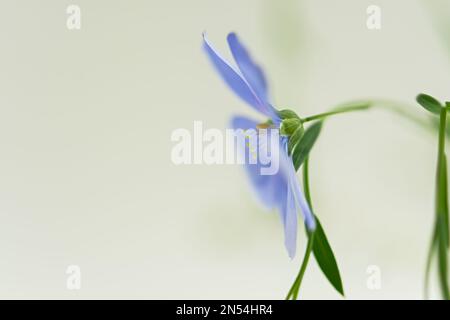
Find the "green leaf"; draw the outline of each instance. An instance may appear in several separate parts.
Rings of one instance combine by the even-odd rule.
[[[344,297],[344,291],[342,281],[336,260],[332,249],[329,243],[325,233],[319,220],[316,215],[315,217],[317,226],[314,232],[314,236],[313,251],[315,258],[319,266],[326,277],[336,290]]]
[[[318,121],[313,124],[306,130],[301,139],[295,147],[293,151],[293,161],[295,169],[298,170],[304,161],[308,156],[314,144],[320,133],[322,126],[322,121]]]
[[[295,147],[299,142],[303,136],[304,132],[304,128],[303,126],[299,126],[289,138],[288,145],[288,154],[291,155],[293,150]]]
[[[416,100],[420,105],[431,113],[439,115],[441,111],[442,107],[442,105],[438,100],[431,96],[426,94],[419,94],[416,98]]]

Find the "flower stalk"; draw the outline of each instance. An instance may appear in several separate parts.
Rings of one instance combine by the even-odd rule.
[[[450,300],[450,294],[448,284],[448,256],[447,254],[449,242],[448,235],[448,196],[447,173],[447,169],[445,149],[447,113],[447,106],[441,108],[440,113],[440,127],[439,132],[438,157],[436,187],[436,230],[438,233],[438,249],[439,271],[439,280],[442,297],[446,300]]]
[[[328,112],[322,113],[307,117],[302,119],[303,122],[308,122],[318,120],[322,120],[330,116],[349,112],[365,110],[371,107],[371,102],[360,102],[352,104],[346,106],[340,107],[337,108]]]

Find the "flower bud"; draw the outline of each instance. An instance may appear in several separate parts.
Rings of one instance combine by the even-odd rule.
[[[302,124],[301,120],[297,118],[288,118],[290,119],[286,119],[281,122],[280,130],[280,134],[283,135],[287,136],[291,136]]]

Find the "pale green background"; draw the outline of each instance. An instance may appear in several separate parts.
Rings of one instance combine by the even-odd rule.
[[[423,118],[427,115],[413,103],[416,94],[423,91],[450,100],[450,56],[439,32],[440,24],[432,24],[431,4],[436,4],[441,18],[450,10],[445,1],[380,0],[312,1],[86,1],[34,1],[2,0],[0,7],[0,298],[240,298],[283,299],[296,273],[305,243],[304,233],[300,234],[298,258],[291,262],[285,252],[281,225],[276,214],[264,213],[254,200],[239,166],[174,166],[170,159],[170,133],[177,128],[192,128],[194,120],[203,120],[205,127],[225,128],[232,113],[258,116],[223,85],[201,50],[201,33],[206,29],[210,39],[221,52],[226,52],[226,33],[236,31],[267,70],[276,107],[290,107],[303,116],[320,112],[347,100],[371,97],[393,98],[411,105],[410,112]],[[433,192],[436,157],[436,136],[388,112],[374,111],[337,117],[327,123],[311,157],[312,192],[316,210],[328,234],[340,266],[348,299],[421,298],[425,259],[433,218]],[[340,298],[313,262],[307,272],[301,294],[305,298]],[[382,30],[373,32],[366,28],[366,7],[372,3],[382,7]],[[67,291],[65,270],[70,263],[82,267],[82,290]],[[82,7],[82,26],[80,32],[66,29],[66,8],[70,3]],[[366,288],[368,265],[381,267],[382,289],[375,292]]]

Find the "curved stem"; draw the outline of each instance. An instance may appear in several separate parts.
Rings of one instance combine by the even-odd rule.
[[[425,273],[424,288],[424,296],[425,300],[429,300],[429,277],[431,269],[431,266],[433,258],[434,253],[437,246],[438,237],[437,239],[438,232],[436,231],[437,224],[434,228],[433,234],[429,248],[427,257]]]
[[[293,300],[297,300],[298,295],[300,288],[306,269],[309,262],[309,258],[313,248],[314,236],[314,232],[311,232],[309,236],[308,242],[304,257],[298,274],[292,286],[287,295],[286,300],[289,300],[292,296]]]
[[[445,148],[447,112],[447,107],[442,107],[440,114],[440,127],[439,132],[438,155],[436,183],[436,230],[438,233],[438,245],[439,277],[442,296],[445,300],[450,300],[450,292],[448,284],[448,234],[448,199],[447,172]]]
[[[303,118],[303,122],[308,122],[316,120],[324,119],[330,116],[336,115],[338,114],[365,110],[371,108],[377,108],[384,109],[391,112],[395,113],[403,118],[407,119],[425,129],[430,130],[434,132],[437,130],[437,125],[430,120],[423,118],[415,116],[408,110],[410,106],[401,102],[385,99],[371,99],[361,102],[353,102],[347,103],[330,111]]]
[[[422,118],[415,116],[408,110],[412,107],[399,101],[384,99],[373,99],[372,102],[374,106],[390,111],[426,129],[432,129],[436,132],[437,127],[435,127],[430,119],[426,120]]]
[[[333,115],[350,112],[356,111],[365,110],[371,107],[371,103],[369,102],[357,102],[350,105],[348,105],[344,106],[335,108],[335,109],[328,112],[317,114],[312,116],[306,117],[302,119],[303,122],[307,122],[316,120],[320,120],[328,117]]]
[[[309,183],[309,157],[307,157],[304,162],[303,167],[303,185],[305,197],[311,210],[312,211],[313,211]]]
[[[303,118],[302,121],[307,122],[318,120],[322,120],[328,117],[344,113],[364,110],[375,107],[395,113],[400,116],[431,132],[437,132],[437,122],[435,123],[429,119],[419,117],[408,111],[411,108],[406,104],[391,100],[381,99],[372,99],[365,102],[355,102],[342,105],[328,112],[321,113]],[[309,238],[307,247],[299,273],[286,298],[286,299],[297,298],[303,277],[306,270],[310,255],[313,249],[314,233],[308,233]],[[444,298],[449,299],[449,292],[447,282],[448,275],[446,271],[447,261],[447,254],[443,250],[449,245],[448,234],[446,239],[442,239],[440,258],[440,262],[445,266],[441,271],[441,287]],[[450,135],[446,130],[446,112],[442,112],[441,115],[439,131],[439,162],[445,162],[445,153],[444,151],[445,137]],[[308,157],[303,164],[303,183],[305,196],[312,211],[312,206],[309,186],[308,163]],[[434,249],[437,241],[433,237],[426,268],[425,295],[427,295],[428,287],[428,276]],[[447,213],[445,224],[448,229],[448,213]],[[440,167],[438,163],[438,172]],[[448,212],[448,207],[446,204],[446,208]],[[445,177],[446,175],[446,167],[445,169]]]

